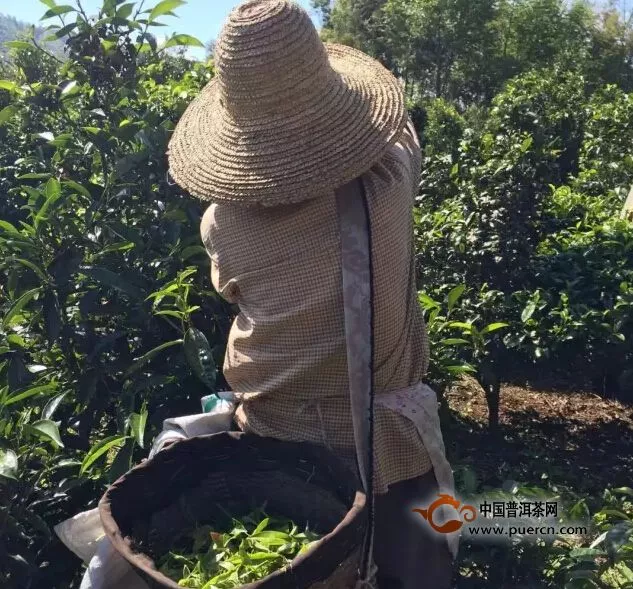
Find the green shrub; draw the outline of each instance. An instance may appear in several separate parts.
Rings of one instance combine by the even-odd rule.
[[[465,128],[456,154],[451,143],[436,142],[425,159],[421,191],[416,212],[417,256],[420,288],[431,291],[466,284],[471,294],[461,302],[464,319],[487,324],[498,320],[509,323],[502,346],[496,339],[489,350],[499,367],[521,368],[537,360],[550,366],[568,365],[570,378],[579,373],[598,390],[627,394],[629,377],[626,366],[631,359],[629,340],[631,309],[626,303],[633,266],[630,247],[631,223],[614,218],[622,202],[616,194],[629,180],[627,145],[631,145],[629,96],[610,86],[588,98],[582,76],[556,67],[527,73],[511,81],[494,100],[490,111],[477,110],[476,129]]]
[[[587,121],[580,156],[580,173],[574,187],[587,195],[604,198],[612,195],[613,206],[612,210],[615,214],[620,208],[629,190],[633,185],[633,153],[631,147],[633,143],[633,94],[626,94],[614,86],[609,86],[593,95],[587,107]]]
[[[20,77],[2,83],[11,92],[11,103],[0,113],[0,132],[7,141],[0,143],[0,318],[0,516],[3,531],[0,540],[0,585],[10,587],[67,588],[79,569],[51,533],[52,525],[95,504],[105,486],[139,460],[166,417],[200,411],[200,398],[224,384],[215,367],[220,364],[232,312],[210,286],[208,259],[199,239],[200,204],[185,196],[167,177],[165,152],[171,129],[185,107],[212,75],[212,67],[167,54],[170,45],[199,43],[188,36],[173,36],[161,50],[148,30],[165,5],[150,14],[131,4],[105,2],[98,21],[89,21],[80,9],[67,16],[67,59],[46,79],[35,81]],[[16,72],[24,71],[22,60],[38,52],[35,48],[15,57]]]
[[[524,323],[530,334],[541,343],[534,348],[538,356],[543,355],[569,366],[570,371],[577,370],[593,379],[595,388],[601,392],[626,393],[627,387],[621,379],[626,377],[625,372],[633,359],[633,350],[628,336],[633,332],[633,309],[630,305],[631,289],[633,282],[633,224],[617,218],[610,218],[600,222],[579,222],[553,234],[542,242],[533,263],[539,282],[539,303],[536,310]]]
[[[465,122],[454,106],[445,100],[441,99],[436,99],[426,104],[426,123],[423,136],[426,155],[441,154],[447,154],[456,155],[464,132]]]
[[[569,589],[623,589],[633,584],[633,501],[633,489],[626,487],[604,490],[602,501],[602,507],[591,514],[591,521],[594,527],[590,543],[564,543],[555,547],[550,556],[545,571],[546,578],[550,580],[551,586]],[[589,512],[585,501],[581,500],[571,510],[584,517]]]

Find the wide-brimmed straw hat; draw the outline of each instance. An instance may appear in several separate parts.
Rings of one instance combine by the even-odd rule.
[[[291,0],[250,0],[233,9],[215,45],[215,77],[188,107],[177,125],[169,145],[169,165],[172,179],[190,193],[204,200],[232,201],[236,203],[272,205],[302,201],[328,192],[360,176],[379,160],[389,145],[398,139],[407,120],[402,87],[393,75],[377,61],[350,47],[323,43],[307,12]]]

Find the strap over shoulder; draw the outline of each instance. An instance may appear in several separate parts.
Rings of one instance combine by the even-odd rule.
[[[371,241],[371,225],[366,194],[361,178],[339,188],[336,195],[337,209],[339,219],[346,345],[352,419],[358,466],[370,510],[368,533],[360,571],[360,583],[366,586],[373,576],[374,495],[373,490],[374,387],[373,378],[373,303]]]

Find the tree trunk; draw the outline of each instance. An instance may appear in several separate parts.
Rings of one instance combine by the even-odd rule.
[[[500,383],[500,378],[490,363],[483,361],[477,373],[477,380],[484,390],[488,409],[488,424],[490,432],[496,432],[499,428]]]

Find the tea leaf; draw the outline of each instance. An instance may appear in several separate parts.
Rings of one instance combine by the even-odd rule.
[[[42,412],[42,417],[45,419],[51,419],[59,406],[68,393],[67,391],[56,396],[49,401],[47,403]]]
[[[178,339],[161,344],[141,356],[128,368],[124,374],[126,378],[141,368],[154,358],[157,355],[164,350],[175,345],[181,344],[184,340]]]
[[[7,449],[0,449],[0,476],[12,479],[17,479],[18,473],[18,457],[14,451]]]
[[[160,16],[165,15],[171,15],[172,11],[181,6],[187,3],[182,0],[163,0],[156,5],[151,11],[149,17],[149,22],[153,21]]]
[[[61,440],[58,427],[56,423],[48,419],[44,419],[31,424],[30,428],[42,436],[54,442],[59,447],[65,447]]]
[[[111,436],[100,441],[94,445],[85,457],[81,465],[80,474],[84,474],[92,465],[97,460],[102,456],[107,453],[110,449],[123,444],[128,439],[127,436]]]
[[[11,396],[6,399],[3,404],[6,406],[16,403],[43,393],[47,393],[56,391],[58,386],[57,383],[51,383],[43,385],[36,386],[20,392],[18,392]]]
[[[206,337],[201,331],[191,326],[186,332],[184,338],[184,350],[186,358],[194,373],[210,390],[215,391],[216,376],[217,371],[210,346]]]
[[[28,291],[19,297],[3,318],[3,325],[5,329],[11,326],[12,322],[25,307],[31,301],[40,293],[41,289],[39,287]]]

